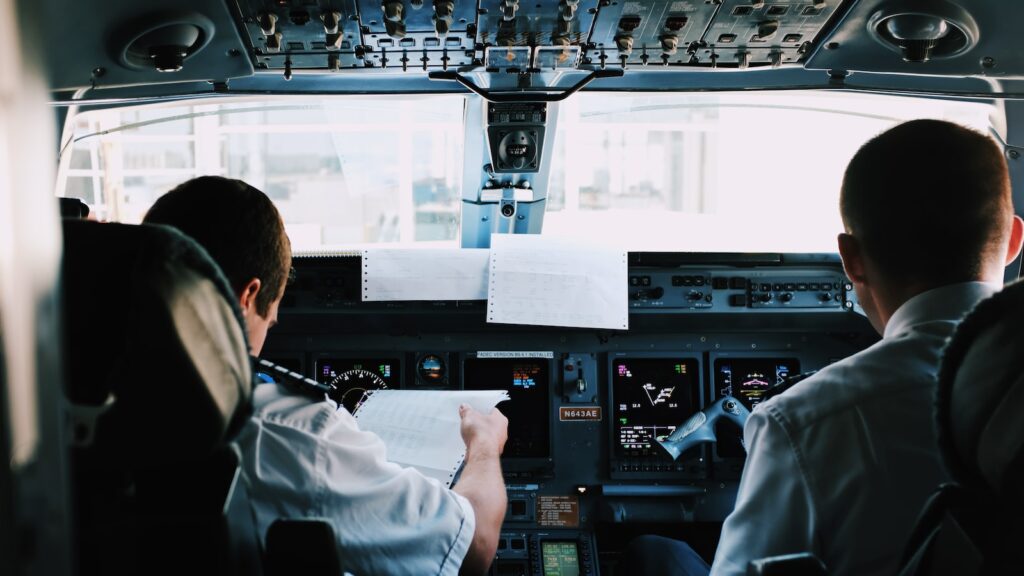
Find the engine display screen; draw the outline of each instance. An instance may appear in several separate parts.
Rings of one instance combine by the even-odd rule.
[[[316,365],[316,381],[335,385],[336,390],[332,395],[333,399],[343,406],[352,414],[365,399],[367,391],[383,389],[395,389],[399,387],[400,361],[393,358],[378,358],[372,359],[351,358],[347,359],[318,359]]]
[[[732,395],[751,410],[763,401],[768,390],[791,375],[799,373],[799,361],[793,358],[717,358],[714,364],[714,377],[716,398]],[[743,432],[731,424],[719,422],[716,426],[717,445],[716,450],[720,457],[742,457],[746,454],[741,442]]]
[[[550,454],[550,441],[549,437],[550,415],[549,389],[550,383],[550,360],[538,358],[468,358],[464,361],[462,378],[464,390],[508,390],[510,401],[500,404],[499,408],[509,420],[508,438],[502,458],[547,458]]]
[[[698,360],[691,358],[617,358],[612,361],[612,388],[615,423],[616,451],[621,456],[643,456],[656,453],[659,449],[651,444],[657,439],[664,439],[699,408],[700,369]]]
[[[544,576],[580,576],[580,564],[577,543],[572,541],[542,541],[541,546],[542,563]]]

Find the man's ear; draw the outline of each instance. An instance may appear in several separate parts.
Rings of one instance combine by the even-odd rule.
[[[838,237],[838,246],[840,255],[843,262],[845,272],[847,276],[853,283],[864,285],[868,281],[862,247],[858,239],[852,235],[847,233],[841,233]]]
[[[1011,231],[1007,248],[1006,260],[1004,265],[1008,265],[1014,261],[1020,254],[1024,240],[1024,221],[1020,216],[1014,215],[1012,223]]]
[[[239,303],[244,313],[246,313],[251,310],[255,310],[257,296],[261,288],[261,282],[259,278],[252,278],[243,288],[239,295]]]

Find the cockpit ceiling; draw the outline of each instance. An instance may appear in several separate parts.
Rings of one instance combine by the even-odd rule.
[[[51,85],[58,91],[90,89],[84,100],[112,97],[103,89],[137,87],[153,95],[199,92],[196,87],[151,89],[155,85],[204,82],[207,92],[245,91],[325,93],[335,91],[373,91],[412,92],[461,90],[457,83],[428,80],[453,80],[455,73],[484,88],[517,91],[572,86],[588,73],[605,72],[588,89],[675,90],[837,86],[858,72],[876,90],[901,84],[873,77],[895,73],[912,90],[982,94],[1017,92],[1024,74],[1024,53],[1015,50],[1014,16],[1023,6],[999,0],[510,0],[179,0],[172,10],[158,0],[48,0],[63,17],[47,23],[42,32],[49,50]],[[921,78],[942,78],[941,89],[922,88]]]

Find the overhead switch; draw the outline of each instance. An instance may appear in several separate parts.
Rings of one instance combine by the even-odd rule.
[[[324,25],[325,34],[337,34],[341,17],[341,13],[336,11],[323,12],[320,17]]]
[[[435,25],[435,31],[439,38],[445,38],[450,30],[453,22],[454,4],[454,0],[435,0],[433,4],[434,8],[434,14],[433,18]]]
[[[579,0],[562,0],[559,4],[559,10],[562,20],[568,22],[574,19],[579,4]]]
[[[615,38],[616,46],[620,53],[620,54],[629,55],[632,51],[634,43],[634,40],[632,36],[620,36]]]
[[[263,12],[258,15],[257,20],[261,30],[265,36],[274,36],[276,29],[276,24],[278,17],[276,14],[268,12]]]
[[[385,0],[382,4],[382,10],[384,14],[384,21],[386,32],[390,37],[400,39],[406,35],[406,28],[404,20],[404,6],[402,0]]]
[[[502,12],[502,17],[504,21],[509,22],[515,20],[517,12],[519,8],[519,0],[502,0],[500,5]]]
[[[772,39],[777,33],[779,29],[779,20],[768,20],[759,23],[757,33],[755,36],[755,41],[766,41]]]
[[[667,35],[660,38],[662,53],[669,56],[677,54],[679,38],[674,35]]]

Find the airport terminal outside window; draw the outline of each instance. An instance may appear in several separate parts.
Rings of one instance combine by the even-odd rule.
[[[139,222],[155,200],[176,185],[195,176],[213,174],[242,179],[267,193],[282,212],[294,249],[305,250],[394,242],[439,242],[455,246],[458,236],[461,182],[464,98],[457,96],[440,97],[312,100],[239,101],[228,104],[197,104],[109,110],[84,114],[76,119],[76,138],[62,176],[63,195],[83,198],[103,221]]]
[[[991,107],[983,104],[853,93],[788,91],[760,93],[629,94],[582,93],[563,104],[544,233],[570,237],[616,237],[620,248],[641,251],[776,252],[836,252],[836,235],[843,230],[837,205],[843,171],[857,149],[873,136],[901,122],[918,118],[946,119],[988,132]]]
[[[859,146],[876,134],[906,119],[944,118],[987,131],[991,107],[973,103],[834,92],[771,92],[767,93],[649,94],[579,94],[561,104],[543,233],[615,243],[628,250],[833,252],[839,230],[838,197],[843,169]],[[351,248],[371,243],[458,245],[462,183],[464,99],[461,95],[365,98],[244,100],[223,104],[193,103],[92,112],[76,117],[76,139],[64,155],[58,193],[84,199],[104,220],[138,222],[157,197],[186,179],[207,173],[244,179],[268,193],[282,212],[296,250]]]

